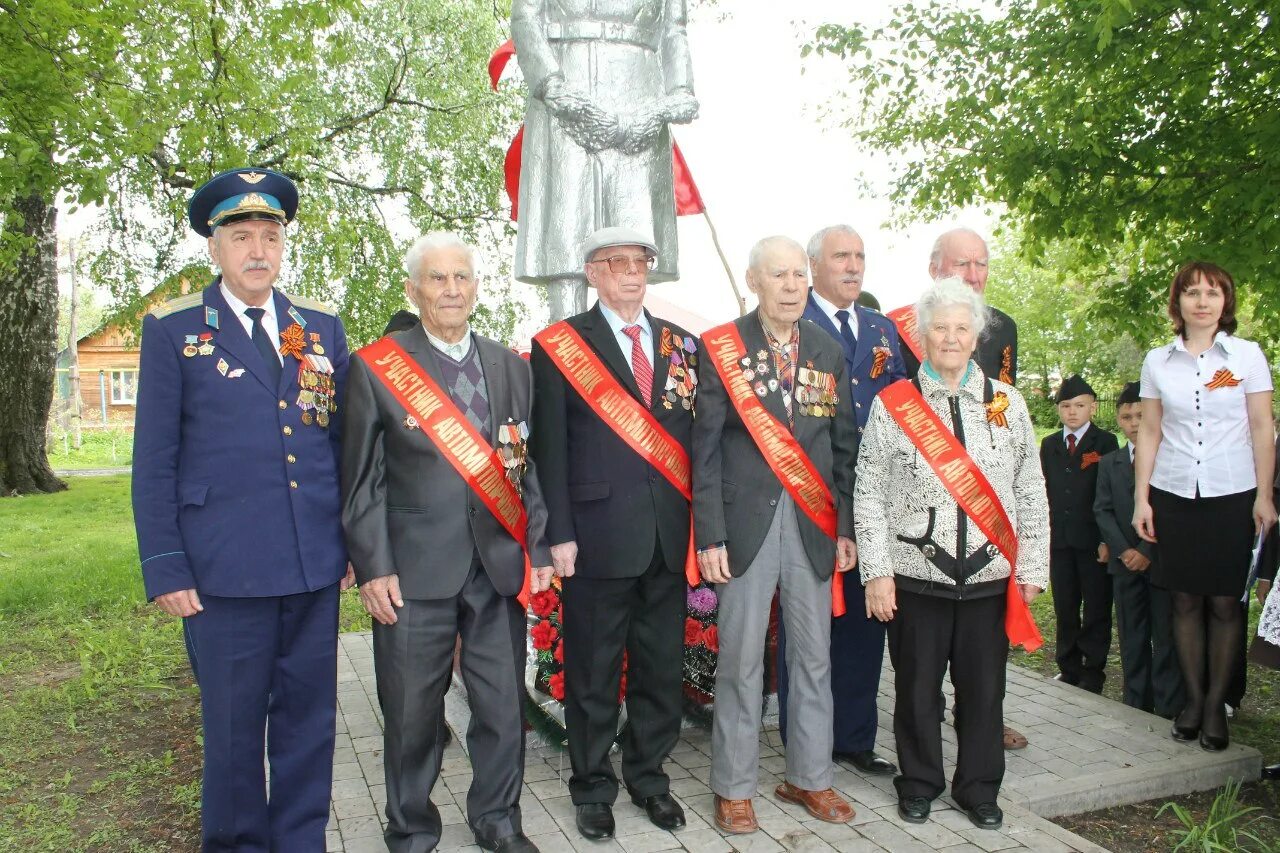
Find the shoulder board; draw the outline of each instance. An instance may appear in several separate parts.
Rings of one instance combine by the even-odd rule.
[[[203,291],[198,291],[193,293],[187,294],[173,298],[151,309],[150,315],[158,319],[162,319],[172,314],[198,306],[203,303]]]
[[[288,293],[284,293],[285,298],[296,307],[306,309],[331,316],[336,316],[337,312],[325,304],[307,297]]]

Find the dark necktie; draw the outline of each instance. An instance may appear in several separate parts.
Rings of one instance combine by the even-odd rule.
[[[856,351],[856,339],[849,322],[850,312],[842,309],[837,311],[835,314],[840,323],[840,333],[846,353],[846,357],[852,362]]]
[[[623,332],[632,339],[632,366],[633,374],[646,407],[651,407],[653,376],[653,370],[641,340],[642,329],[637,325],[631,325],[623,327]]]
[[[1069,455],[1074,455],[1075,451],[1076,451],[1077,441],[1076,437],[1074,433],[1069,433],[1067,436],[1067,447]]]
[[[245,310],[245,315],[251,319],[252,325],[251,339],[261,356],[274,383],[278,385],[283,369],[278,355],[263,325],[262,320],[265,314],[265,309],[260,307],[250,307]]]

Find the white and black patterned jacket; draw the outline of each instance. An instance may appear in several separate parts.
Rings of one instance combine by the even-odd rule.
[[[880,397],[872,407],[859,451],[854,498],[854,514],[861,579],[864,584],[876,577],[896,576],[900,588],[952,598],[977,597],[1002,593],[1010,572],[1009,564],[969,517],[961,529],[959,508],[930,466],[891,416]],[[955,404],[966,448],[994,489],[1018,535],[1017,581],[1045,588],[1048,581],[1049,533],[1047,500],[1033,426],[1024,399],[1013,386],[997,381],[988,382],[973,362],[956,395],[922,369],[917,378],[925,401],[954,434]],[[1007,427],[989,423],[986,400],[999,391],[1008,396]],[[954,558],[963,551],[963,563]]]

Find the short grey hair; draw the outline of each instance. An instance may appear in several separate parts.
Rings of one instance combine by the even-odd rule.
[[[760,239],[752,247],[749,254],[748,269],[758,269],[766,252],[776,247],[783,246],[797,250],[804,254],[804,249],[798,242],[791,238],[783,235],[775,235]]]
[[[983,298],[958,277],[950,276],[937,279],[922,295],[916,305],[917,329],[922,338],[937,312],[942,309],[959,306],[969,309],[972,317],[976,336],[980,338],[989,321],[990,313]]]
[[[823,228],[813,234],[810,238],[807,245],[807,256],[812,260],[820,260],[822,251],[822,247],[828,235],[835,233],[846,234],[861,239],[857,231],[848,224],[835,224]]]
[[[406,252],[403,262],[404,270],[411,281],[418,282],[423,258],[427,252],[447,248],[461,249],[466,252],[474,275],[479,276],[479,259],[475,248],[454,232],[437,231],[428,233],[418,238]]]
[[[977,231],[969,227],[961,226],[949,230],[938,236],[933,245],[930,256],[930,265],[936,265],[940,264],[944,245],[948,238],[960,234],[969,234],[983,241],[985,246],[987,240]]]

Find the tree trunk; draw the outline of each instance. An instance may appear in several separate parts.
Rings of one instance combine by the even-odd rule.
[[[51,492],[67,488],[54,474],[46,456],[45,435],[54,389],[57,327],[57,283],[56,208],[52,201],[35,191],[16,200],[5,217],[5,242],[20,247],[12,263],[0,268],[0,402],[0,491],[4,495]]]

